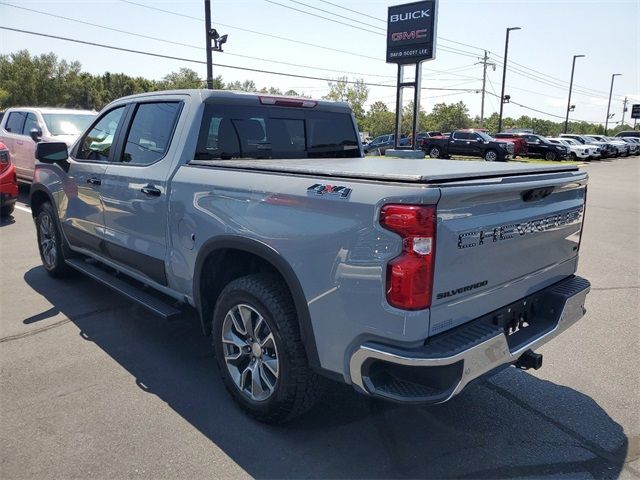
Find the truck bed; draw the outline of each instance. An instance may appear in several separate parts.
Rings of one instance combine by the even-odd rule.
[[[297,159],[254,159],[232,160],[192,160],[190,165],[210,166],[220,168],[239,169],[296,174],[363,179],[418,183],[438,183],[454,181],[533,174],[578,171],[576,166],[470,161],[381,158],[361,157],[363,158]]]

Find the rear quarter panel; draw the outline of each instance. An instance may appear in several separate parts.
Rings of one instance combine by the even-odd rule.
[[[284,175],[228,169],[185,165],[180,167],[173,180],[170,204],[170,233],[172,249],[169,255],[168,274],[175,289],[192,294],[193,276],[198,251],[207,240],[222,235],[254,240],[270,247],[288,263],[300,282],[309,311],[321,366],[326,369],[342,373],[347,371],[345,352],[364,339],[382,338],[393,341],[419,344],[427,335],[429,327],[429,311],[409,312],[392,308],[386,302],[385,287],[386,263],[400,252],[401,244],[399,236],[381,228],[377,221],[381,205],[394,202],[421,203],[437,203],[439,189],[419,186],[306,176]],[[307,190],[311,185],[329,183],[351,188],[351,195],[345,199],[330,195],[318,195]],[[190,245],[191,232],[195,234],[195,244]]]

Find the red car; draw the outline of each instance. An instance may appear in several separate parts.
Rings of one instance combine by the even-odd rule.
[[[5,217],[11,215],[13,212],[16,200],[18,196],[18,187],[15,166],[11,163],[9,151],[5,145],[0,142],[0,216]]]
[[[501,140],[508,141],[514,144],[514,156],[528,156],[528,150],[527,143],[526,139],[521,136],[514,134],[504,132],[502,133],[498,133],[494,135],[494,138]]]

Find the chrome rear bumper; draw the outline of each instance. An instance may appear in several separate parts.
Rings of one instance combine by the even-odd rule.
[[[404,403],[442,403],[456,395],[471,381],[501,367],[515,363],[525,351],[536,349],[562,332],[582,318],[585,312],[584,303],[591,284],[581,277],[573,277],[555,284],[521,300],[450,331],[428,339],[423,347],[409,350],[375,343],[365,343],[356,349],[350,360],[350,375],[354,387],[363,393]],[[514,315],[514,311],[526,316],[529,326],[510,335],[506,334],[503,325],[505,315]]]

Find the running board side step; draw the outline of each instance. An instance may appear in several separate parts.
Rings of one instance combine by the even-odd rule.
[[[166,303],[152,295],[126,282],[86,261],[78,259],[66,259],[65,262],[71,267],[112,289],[166,320],[173,320],[182,314],[182,311]]]

